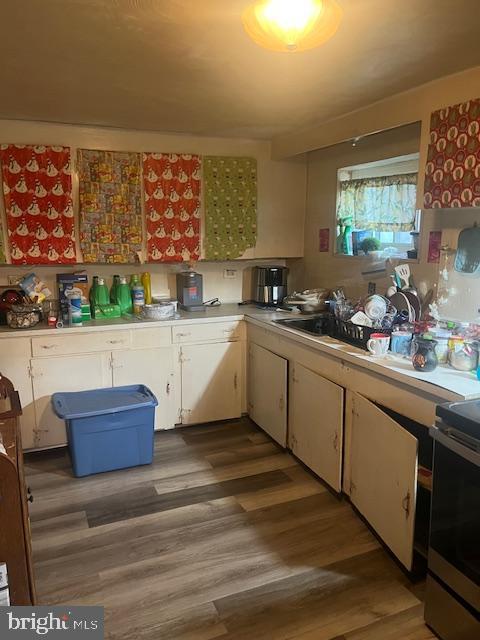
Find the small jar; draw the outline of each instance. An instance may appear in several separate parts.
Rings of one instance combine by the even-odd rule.
[[[428,334],[437,341],[436,351],[439,364],[447,364],[449,356],[449,339],[451,338],[452,332],[447,330],[440,327],[436,327],[429,329]]]
[[[452,336],[449,341],[449,364],[455,369],[461,371],[472,371],[477,369],[479,362],[478,342],[472,340],[466,339],[460,336]]]
[[[447,364],[449,355],[449,338],[440,337],[436,337],[435,339],[437,343],[436,350],[438,360],[439,364]]]

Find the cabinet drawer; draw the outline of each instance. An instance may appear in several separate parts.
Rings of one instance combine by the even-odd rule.
[[[32,351],[33,357],[60,355],[105,351],[128,348],[130,345],[130,335],[129,331],[121,330],[123,331],[116,331],[96,333],[81,333],[73,335],[36,337],[32,338]]]
[[[132,330],[131,341],[131,348],[151,348],[153,349],[158,347],[169,346],[172,344],[171,327],[163,327],[159,328],[153,328]]]
[[[244,323],[241,321],[233,321],[231,322],[208,323],[195,325],[175,326],[173,329],[173,339],[174,343],[191,343],[207,341],[222,341],[239,340],[243,338],[244,332]]]

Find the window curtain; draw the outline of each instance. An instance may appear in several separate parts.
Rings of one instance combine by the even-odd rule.
[[[417,173],[341,181],[337,212],[337,220],[351,217],[354,227],[358,229],[369,229],[379,231],[411,231],[415,229]]]

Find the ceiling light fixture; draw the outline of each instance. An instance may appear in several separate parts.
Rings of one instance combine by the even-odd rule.
[[[336,33],[342,17],[343,12],[336,0],[258,0],[247,7],[242,17],[245,30],[255,43],[264,48],[282,52],[299,52],[314,48],[329,40]]]

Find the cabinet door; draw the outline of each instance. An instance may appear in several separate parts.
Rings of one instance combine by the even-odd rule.
[[[248,377],[248,408],[251,419],[277,442],[282,446],[286,448],[287,432],[287,389],[288,361],[281,357],[251,342],[249,346]]]
[[[335,491],[340,492],[341,488],[343,435],[344,389],[299,364],[294,364],[289,402],[289,444],[294,454],[309,468],[328,483]]]
[[[235,418],[241,416],[241,398],[242,346],[245,343],[237,342],[182,346],[180,351],[181,371],[182,424],[193,424]]]
[[[418,457],[418,440],[371,402],[357,394],[352,394],[351,400],[350,485],[350,500],[407,569],[412,567],[414,535]]]
[[[22,406],[22,415],[19,420],[21,425],[22,443],[24,449],[34,448],[35,415],[32,388],[32,381],[30,375],[30,369],[31,347],[29,338],[2,338],[0,342],[0,372],[5,376],[11,380],[15,388],[19,393],[20,399]]]
[[[150,388],[157,398],[159,404],[156,409],[155,424],[155,430],[173,428],[175,421],[173,395],[173,357],[172,348],[167,348],[139,349],[124,351],[112,352],[113,385],[118,386],[136,384],[143,384]]]
[[[98,388],[111,387],[112,379],[108,353],[91,354],[32,359],[31,364],[36,420],[34,448],[42,448],[66,444],[66,434],[64,422],[55,415],[51,407],[51,395],[56,392],[70,392],[94,389]]]

